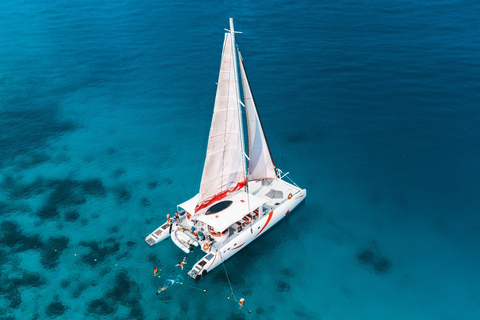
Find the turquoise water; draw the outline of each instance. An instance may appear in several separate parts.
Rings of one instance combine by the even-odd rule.
[[[186,1],[167,3],[124,1],[3,1],[0,6],[0,319],[185,319],[476,319],[480,317],[479,255],[480,161],[480,6],[474,2],[452,1],[371,1],[360,3],[349,1],[234,2],[194,4]],[[177,205],[197,193],[215,94],[223,36],[229,17],[234,17],[238,40],[276,165],[309,191],[305,203],[262,237],[224,264],[237,299],[245,297],[245,307],[240,310],[233,300],[223,266],[199,282],[192,282],[177,265],[184,254],[169,241],[150,248],[142,241]],[[170,278],[176,283],[160,294],[155,293]],[[190,255],[186,261],[191,267],[198,257]],[[152,276],[154,267],[160,268],[160,278]]]

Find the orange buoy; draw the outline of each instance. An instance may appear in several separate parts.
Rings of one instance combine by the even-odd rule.
[[[242,297],[239,302],[241,308],[242,306],[243,308],[243,305],[245,301],[244,297],[243,299]]]

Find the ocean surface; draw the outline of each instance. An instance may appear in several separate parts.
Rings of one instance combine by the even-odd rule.
[[[480,319],[480,5],[478,1],[344,1],[99,1],[5,0],[0,3],[0,319],[383,319]],[[217,81],[224,33],[229,17],[234,17],[237,37],[276,165],[309,193],[306,201],[280,223],[198,283],[176,266],[185,255],[170,241],[150,247],[143,240],[181,203],[198,192]],[[237,297],[247,300],[242,309],[233,301],[226,273]],[[159,296],[156,292],[168,278],[177,281]],[[186,259],[189,267],[201,256],[195,252]],[[154,267],[161,268],[160,278],[152,276]]]

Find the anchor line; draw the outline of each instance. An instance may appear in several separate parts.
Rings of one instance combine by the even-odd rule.
[[[235,302],[239,304],[239,302],[238,302],[234,293],[234,291],[228,275],[225,265],[224,260],[220,252],[219,253],[219,254],[222,260],[222,264],[228,281],[232,294],[233,298],[234,298]]]

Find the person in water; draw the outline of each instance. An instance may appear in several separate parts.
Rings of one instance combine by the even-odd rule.
[[[157,293],[156,293],[157,295],[166,290],[167,288],[175,283],[175,281],[171,279],[168,279],[164,284],[164,286],[162,288],[158,289]]]
[[[168,288],[168,286],[166,283],[162,288],[158,290],[156,294],[158,295],[159,294],[164,291]]]
[[[157,275],[160,270],[158,268],[154,268],[154,276],[158,276]]]
[[[181,267],[182,271],[183,270],[183,266],[187,264],[186,259],[186,257],[184,257],[183,261],[180,263],[175,266],[177,266]]]

